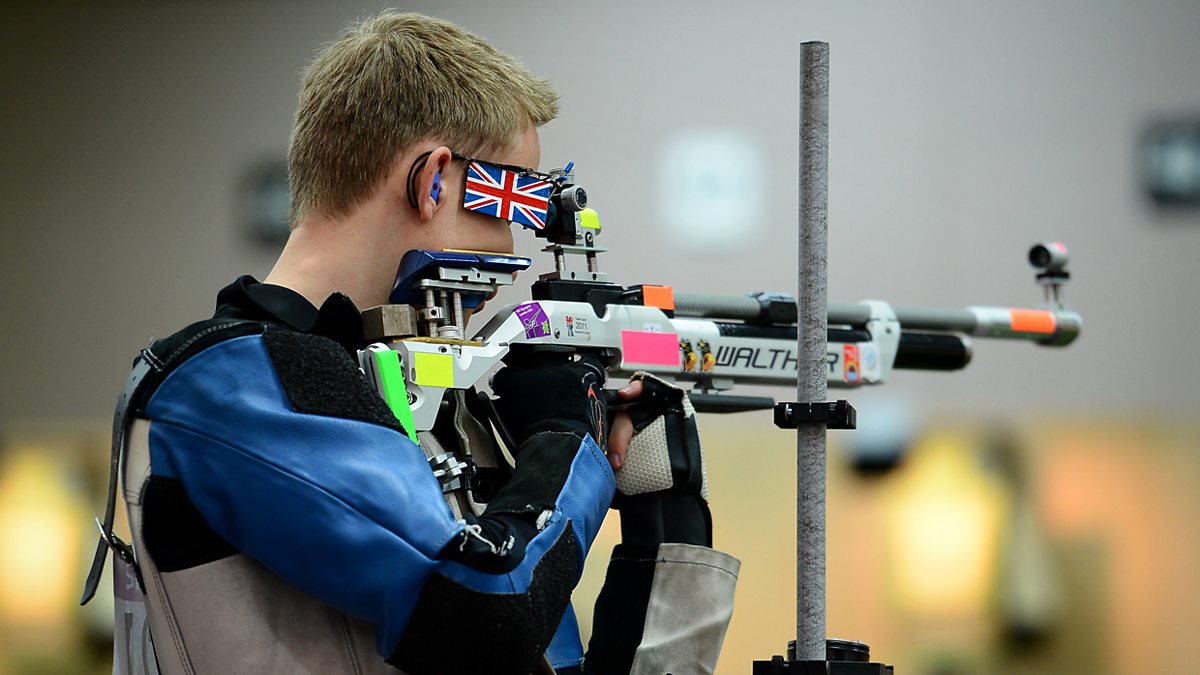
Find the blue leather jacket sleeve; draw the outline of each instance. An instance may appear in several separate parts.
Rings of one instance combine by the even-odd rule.
[[[581,444],[549,524],[528,545],[524,562],[510,572],[490,575],[437,557],[440,550],[463,532],[464,524],[454,519],[420,449],[398,430],[362,420],[296,412],[283,390],[260,334],[223,341],[190,358],[164,380],[144,408],[149,420],[152,473],[179,481],[210,527],[240,551],[261,562],[298,587],[349,614],[377,624],[377,648],[386,658],[402,636],[422,587],[434,572],[486,593],[521,593],[527,589],[537,562],[570,521],[579,570],[612,498],[614,482],[602,453],[590,437]]]
[[[578,622],[573,605],[569,605],[556,631],[546,652],[546,656],[552,666],[556,671],[568,668],[578,668],[583,664],[584,654],[579,632]]]

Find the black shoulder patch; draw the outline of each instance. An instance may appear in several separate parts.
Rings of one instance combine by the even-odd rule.
[[[299,412],[366,421],[406,432],[382,398],[368,383],[353,359],[339,343],[328,338],[268,326],[263,335],[263,340],[285,393],[293,407]]]
[[[516,514],[537,514],[544,510],[553,508],[569,475],[572,464],[579,451],[581,438],[573,433],[563,431],[538,433],[526,439],[519,448],[517,469],[488,505],[485,513],[491,515],[507,513]]]
[[[478,592],[439,574],[432,575],[422,591],[403,635],[388,662],[413,675],[529,675],[546,650],[567,608],[577,571],[576,566],[573,528],[569,524],[535,567],[528,591],[523,594],[499,594]],[[470,642],[457,649],[448,631],[467,638]]]
[[[236,554],[235,548],[210,528],[187,494],[179,481],[152,475],[145,486],[143,496],[143,536],[147,550],[160,572],[167,573],[192,568]]]

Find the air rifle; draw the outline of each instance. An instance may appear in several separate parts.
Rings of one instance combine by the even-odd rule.
[[[557,171],[544,229],[534,232],[549,243],[543,250],[553,255],[555,268],[532,284],[531,301],[504,307],[469,340],[464,336],[467,313],[533,263],[529,257],[474,251],[411,251],[403,258],[391,304],[364,311],[367,337],[378,342],[360,353],[360,364],[406,427],[418,432],[431,430],[447,391],[472,389],[510,355],[533,351],[595,354],[617,381],[642,370],[682,384],[691,382],[693,403],[700,412],[731,412],[774,407],[773,398],[731,393],[742,385],[795,385],[797,304],[791,294],[755,293],[740,297],[676,293],[668,285],[616,285],[598,268],[600,221],[569,168]],[[842,388],[884,384],[895,369],[955,371],[970,363],[973,338],[1023,339],[1054,348],[1069,345],[1080,333],[1083,319],[1063,303],[1060,290],[1069,279],[1066,248],[1056,241],[1034,245],[1028,256],[1046,293],[1044,308],[970,307],[959,309],[895,306],[880,300],[828,305],[828,386]]]

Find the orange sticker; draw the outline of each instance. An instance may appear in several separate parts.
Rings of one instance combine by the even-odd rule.
[[[846,383],[851,384],[858,384],[859,380],[859,347],[855,344],[847,344],[844,348],[844,371],[843,378]]]
[[[652,306],[664,310],[675,310],[675,305],[673,295],[673,288],[669,286],[643,285],[642,289],[644,306]]]
[[[1056,320],[1053,312],[1041,310],[1010,309],[1011,321],[1011,329],[1015,332],[1022,332],[1051,334],[1055,332],[1056,326]]]

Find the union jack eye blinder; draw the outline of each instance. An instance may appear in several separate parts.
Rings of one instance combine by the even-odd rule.
[[[554,176],[528,168],[483,161],[453,152],[453,159],[467,162],[464,190],[463,208],[541,231],[546,225],[548,204],[555,185]],[[426,152],[419,156],[410,169],[408,177],[408,199],[411,206],[417,208],[415,179],[426,163],[431,152]]]

